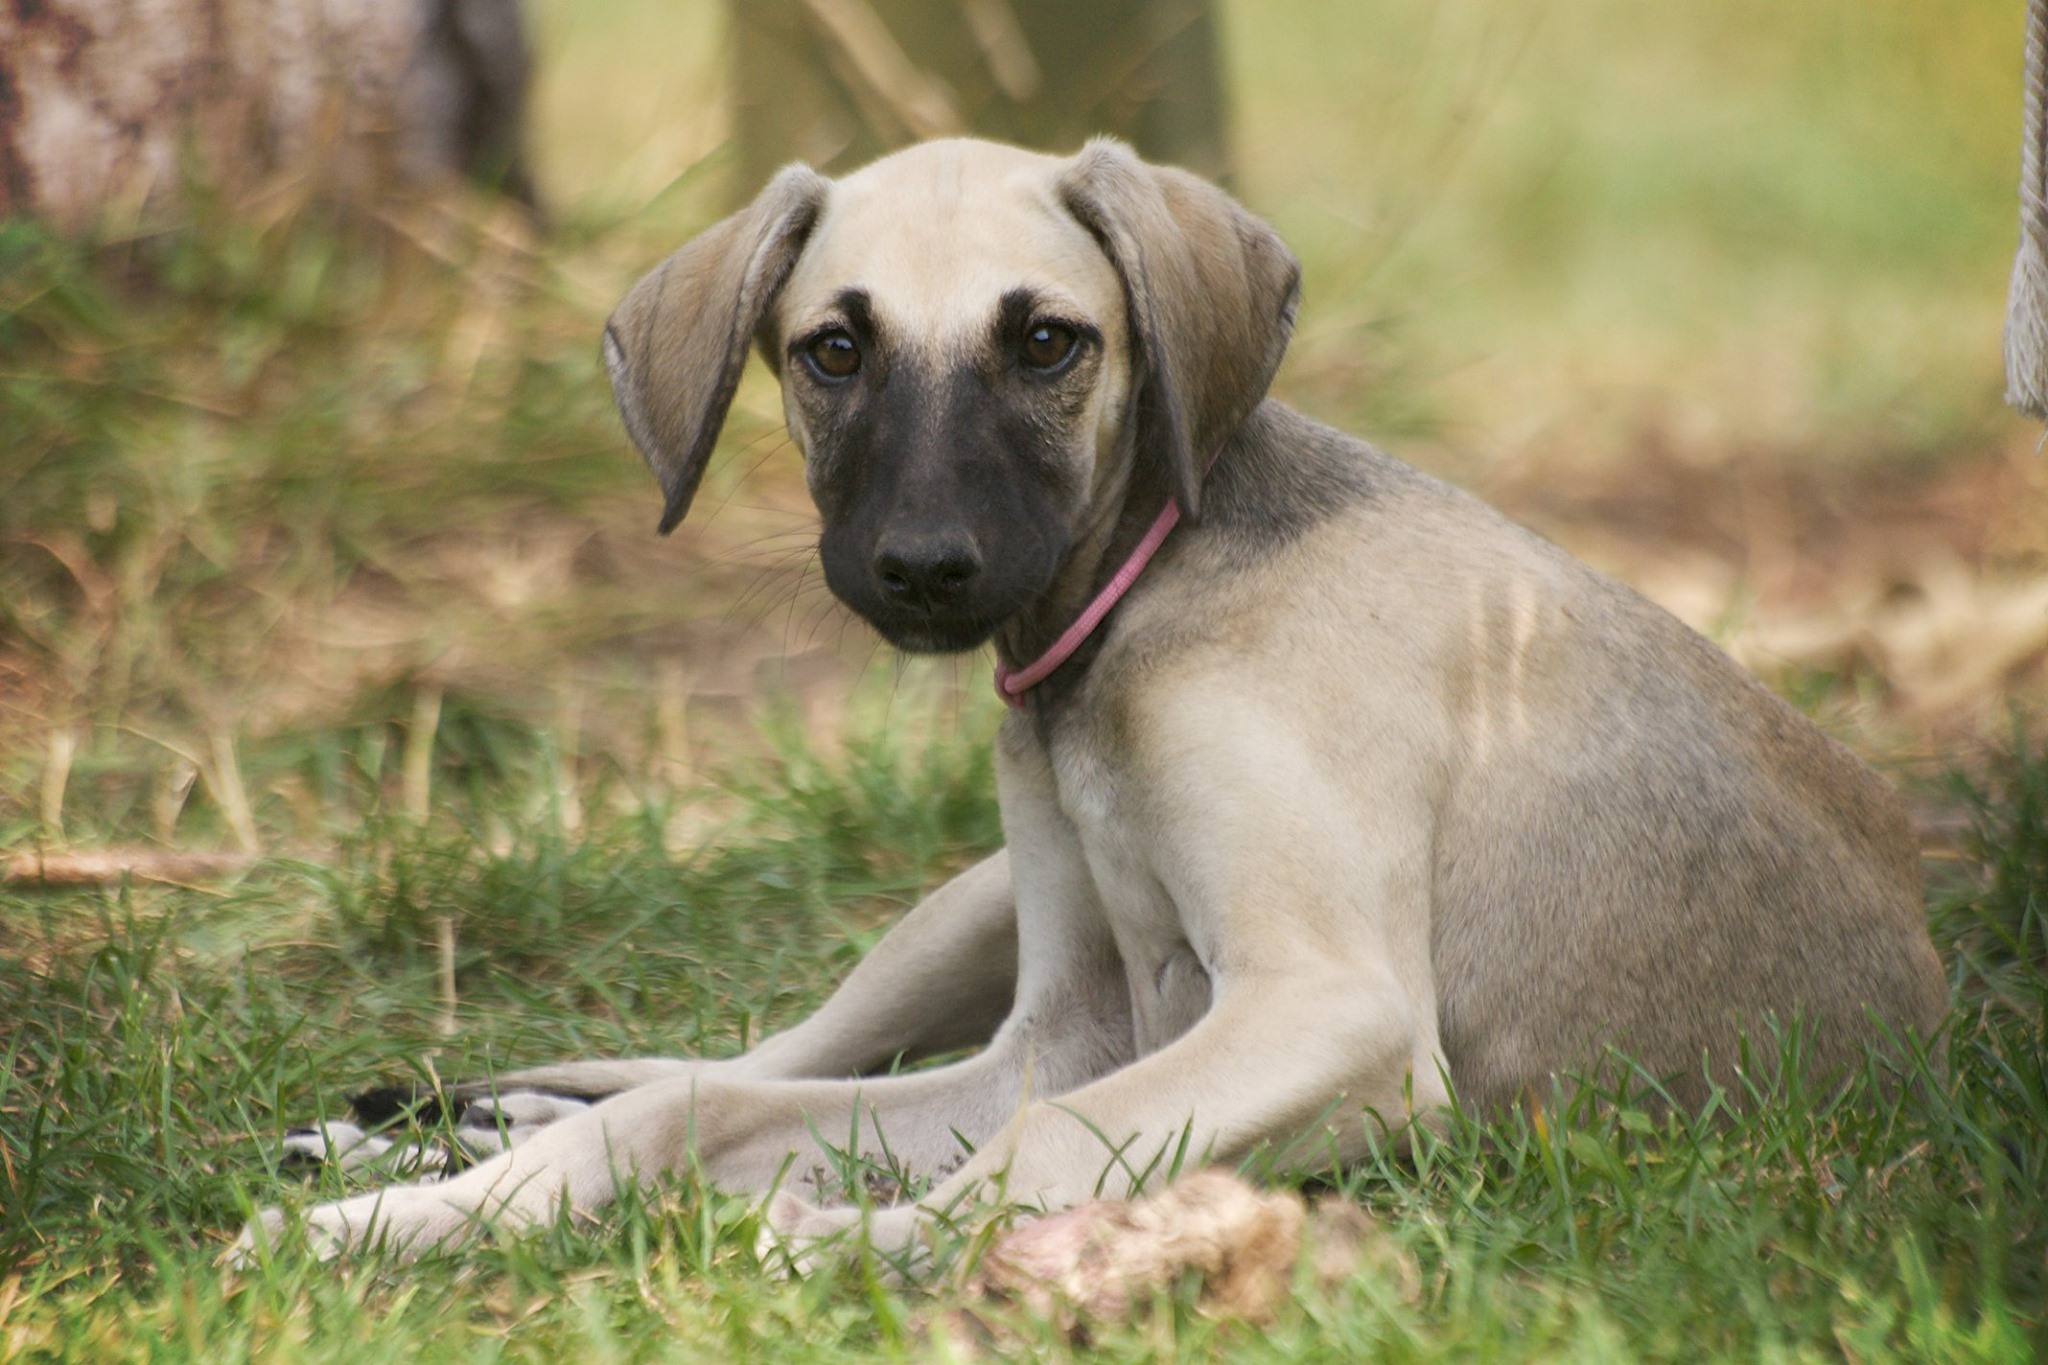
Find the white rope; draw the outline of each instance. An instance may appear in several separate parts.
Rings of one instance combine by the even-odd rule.
[[[2004,338],[2007,404],[2036,418],[2048,418],[2048,0],[2029,0],[2025,46],[2024,127],[2020,189],[2020,232],[2011,281]]]

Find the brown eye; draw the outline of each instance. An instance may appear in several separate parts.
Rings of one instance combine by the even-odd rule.
[[[1031,369],[1050,372],[1063,368],[1076,352],[1078,339],[1073,329],[1056,323],[1039,323],[1033,325],[1025,334],[1021,355],[1023,363]]]
[[[838,381],[848,379],[859,370],[861,362],[860,350],[851,336],[841,330],[832,330],[821,334],[808,343],[804,353],[811,368],[818,377],[827,381]]]

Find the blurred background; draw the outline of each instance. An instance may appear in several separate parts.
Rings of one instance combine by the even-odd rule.
[[[145,30],[114,3],[52,0],[0,20],[0,849],[131,840],[190,847],[313,847],[371,802],[412,805],[539,760],[563,809],[678,789],[753,743],[767,697],[826,745],[864,705],[898,729],[984,737],[994,728],[985,659],[903,665],[828,600],[810,563],[811,514],[768,376],[751,371],[691,522],[660,540],[656,489],[619,429],[595,357],[601,320],[634,278],[796,156],[841,170],[908,138],[970,129],[1066,151],[1100,127],[1224,180],[1300,254],[1306,297],[1278,396],[1474,490],[1670,607],[1854,744],[1904,770],[1960,754],[2041,694],[2048,651],[2048,479],[2035,428],[2000,407],[1999,330],[2015,220],[2022,14],[2008,0],[1322,0],[1032,4],[1009,0],[537,0],[330,3],[209,6],[214,28],[184,29],[168,3]]]

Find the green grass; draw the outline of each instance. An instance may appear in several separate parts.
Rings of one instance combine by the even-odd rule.
[[[0,1103],[0,1349],[34,1358],[220,1358],[223,1349],[289,1359],[540,1359],[566,1351],[630,1359],[889,1355],[947,1300],[949,1285],[880,1289],[857,1264],[789,1284],[757,1264],[750,1207],[680,1179],[603,1220],[408,1268],[366,1257],[337,1269],[286,1253],[247,1273],[222,1270],[216,1256],[251,1207],[340,1188],[274,1172],[269,1156],[284,1125],[336,1109],[347,1090],[386,1078],[428,1080],[565,1055],[656,1051],[725,1054],[812,1007],[908,899],[996,839],[982,747],[969,734],[912,749],[865,741],[827,761],[784,734],[775,757],[724,787],[717,835],[680,857],[668,849],[669,808],[591,801],[604,815],[573,835],[543,815],[555,782],[541,743],[516,756],[479,806],[451,793],[427,829],[369,808],[336,856],[319,864],[272,860],[217,894],[162,888],[0,897],[0,991],[10,1003]],[[1728,1097],[1736,1116],[1684,1122],[1586,1102],[1487,1125],[1464,1117],[1410,1160],[1369,1161],[1338,1176],[1337,1191],[1377,1212],[1421,1275],[1419,1293],[1371,1275],[1331,1296],[1307,1290],[1271,1332],[1237,1337],[1172,1298],[1143,1323],[1105,1328],[1088,1358],[1111,1360],[1223,1348],[1251,1359],[1855,1358],[2019,1360],[2048,1324],[2048,958],[2047,757],[2028,750],[1983,780],[1968,854],[1939,893],[1936,920],[1959,1003],[1939,1086]],[[441,1033],[433,921],[457,923],[457,1029]]]

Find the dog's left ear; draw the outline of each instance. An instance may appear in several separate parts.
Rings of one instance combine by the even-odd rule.
[[[822,207],[830,184],[805,166],[793,165],[780,172],[749,206],[698,235],[633,286],[607,323],[601,349],[619,411],[632,439],[661,482],[667,500],[659,529],[664,535],[683,519],[695,494],[740,379],[750,343],[794,265]]]
[[[1208,182],[1178,169],[1148,165],[1121,142],[1097,138],[1072,160],[1058,187],[1067,209],[1095,235],[1123,279],[1138,378],[1134,409],[1139,458],[1162,461],[1184,516],[1197,516],[1202,479],[1214,455],[1263,398],[1289,341],[1299,295],[1300,265],[1272,229]]]

